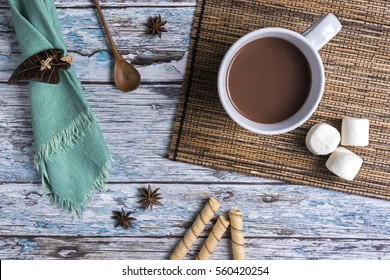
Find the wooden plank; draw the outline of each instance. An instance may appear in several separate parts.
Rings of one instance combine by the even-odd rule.
[[[167,156],[170,143],[172,126],[175,116],[177,101],[181,85],[142,85],[139,90],[131,94],[121,94],[111,85],[86,85],[87,98],[97,117],[114,159],[113,172],[110,178],[110,182],[135,181],[194,181],[269,182],[276,182],[271,180],[248,176],[170,161]],[[41,181],[33,166],[34,151],[31,118],[28,98],[27,85],[16,85],[14,86],[6,86],[6,90],[0,96],[0,159],[0,182],[16,181],[20,182],[33,181]]]
[[[245,184],[167,183],[152,182],[152,187],[159,187],[163,198],[164,207],[156,207],[152,210],[143,211],[142,205],[137,202],[140,198],[140,187],[146,187],[147,183],[136,183],[109,184],[107,192],[94,196],[82,219],[75,218],[52,205],[46,195],[42,195],[41,188],[38,184],[14,184],[10,183],[1,185],[0,200],[0,236],[11,235],[74,236],[77,232],[77,236],[129,236],[133,237],[174,236],[183,236],[210,197],[214,197],[221,201],[220,215],[226,215],[231,208],[240,208],[244,214],[244,230],[247,237],[331,238],[390,239],[390,225],[388,221],[388,201],[367,198],[314,188],[294,185]],[[131,229],[114,228],[114,220],[110,218],[113,210],[119,210],[134,211],[133,216],[137,219]],[[214,218],[206,230],[210,230],[217,217]],[[201,236],[207,236],[206,232]]]
[[[196,6],[196,0],[119,0],[121,1],[115,0],[99,0],[102,7],[119,7],[117,8],[128,7],[148,6],[157,7],[173,7],[192,6]],[[93,5],[93,2],[90,0],[80,0],[76,1],[72,0],[55,0],[56,7],[66,7],[64,8],[73,7],[89,7]],[[9,6],[6,0],[0,0],[0,8],[8,8]]]
[[[113,259],[117,260],[132,259],[168,259],[180,239],[174,237],[170,238],[160,237],[150,238],[114,237],[0,237],[0,259]],[[360,260],[390,259],[390,240],[382,240],[370,239],[366,240],[354,239],[339,239],[317,238],[310,239],[300,238],[258,238],[246,240],[246,259],[312,259],[322,259],[343,260],[347,259]],[[231,241],[227,238],[223,238],[212,256],[212,259],[232,259]],[[205,239],[200,237],[191,249],[185,259],[194,259]]]
[[[138,7],[140,8],[106,9],[104,12],[119,50],[126,60],[130,61],[139,69],[144,82],[171,82],[182,83],[186,61],[186,53],[188,49],[194,8],[170,8]],[[61,9],[59,15],[65,40],[70,54],[74,59],[74,66],[79,78],[83,81],[104,82],[113,82],[112,70],[113,66],[113,60],[108,43],[95,10],[91,8],[83,9]],[[10,9],[0,9],[0,82],[6,82],[13,71],[22,60],[17,40],[13,30]],[[159,14],[168,21],[166,27],[168,32],[164,33],[161,39],[148,33],[146,25],[149,16],[154,16]]]

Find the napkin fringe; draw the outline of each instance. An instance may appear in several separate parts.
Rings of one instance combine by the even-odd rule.
[[[79,139],[83,137],[90,126],[96,122],[96,119],[90,109],[88,109],[81,113],[65,127],[62,131],[58,133],[51,139],[47,142],[38,147],[34,161],[35,166],[38,171],[41,165],[45,159],[47,159],[53,155],[67,148],[72,148],[76,144]]]
[[[111,158],[108,158],[103,166],[100,171],[97,177],[91,187],[83,202],[81,204],[77,204],[70,200],[64,198],[60,196],[56,193],[51,190],[50,184],[48,181],[46,172],[42,172],[42,185],[45,192],[51,195],[51,199],[53,203],[57,205],[63,209],[76,213],[77,216],[81,217],[83,212],[84,212],[85,206],[90,200],[94,193],[99,192],[104,192],[106,189],[105,185],[107,181],[111,168]]]

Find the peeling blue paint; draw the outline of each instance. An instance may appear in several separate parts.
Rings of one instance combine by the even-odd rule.
[[[22,239],[17,239],[17,242],[22,245],[24,246],[21,251],[21,253],[26,255],[30,254],[30,251],[38,248],[38,243],[34,241],[32,241],[28,239],[20,238]]]
[[[309,206],[315,207],[320,206],[326,204],[324,202],[320,201],[310,201],[309,204]]]
[[[310,250],[312,249],[308,248],[308,246],[300,246],[302,247],[295,248],[294,251],[300,254],[306,255],[312,251]]]
[[[107,228],[100,228],[98,232],[100,234],[104,234],[109,233],[112,231]]]
[[[113,56],[108,52],[106,51],[103,51],[99,52],[94,55],[94,59],[98,62],[102,62],[107,63],[107,61],[113,60]]]
[[[72,31],[67,33],[68,40],[72,40],[72,42],[76,44],[81,45],[85,44],[82,36],[81,36],[76,32]]]
[[[9,56],[1,54],[0,57],[0,64],[2,65],[1,70],[1,72],[5,72],[7,76],[11,74],[14,70],[17,65],[17,62],[13,63],[10,62],[13,62]],[[21,62],[20,60],[19,64]]]
[[[35,226],[41,228],[47,228],[48,223],[44,221],[38,221],[34,223]]]
[[[335,219],[335,224],[342,226],[355,226],[363,224],[364,225],[368,225],[369,223],[369,221],[367,217],[354,213],[347,213],[340,215],[336,221]]]
[[[152,125],[148,124],[144,124],[144,129],[143,129],[146,134],[149,134],[150,133],[152,129]]]
[[[145,51],[144,53],[143,51],[143,56],[148,57],[153,57],[153,52],[151,51]]]
[[[168,72],[178,72],[176,68],[171,65],[168,65],[168,64],[164,66],[164,70]]]

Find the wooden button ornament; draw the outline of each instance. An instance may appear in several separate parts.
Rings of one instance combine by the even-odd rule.
[[[73,62],[72,57],[68,56],[63,57],[64,50],[54,48],[54,49],[45,50],[33,55],[21,63],[13,73],[9,79],[8,83],[16,83],[20,81],[27,80],[36,81],[51,84],[58,84],[60,81],[60,70],[65,70],[69,69]]]

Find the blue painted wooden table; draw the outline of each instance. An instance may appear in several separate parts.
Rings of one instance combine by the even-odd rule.
[[[83,218],[79,219],[55,207],[42,192],[39,176],[33,167],[34,150],[27,85],[5,85],[15,67],[21,62],[20,52],[11,21],[11,14],[6,0],[0,0],[0,82],[2,86],[0,100],[0,259],[167,259],[209,197],[214,196],[222,202],[220,214],[226,214],[230,208],[240,208],[244,213],[247,259],[390,259],[390,235],[389,202],[380,200],[248,176],[169,161],[167,157],[174,118],[184,72],[195,5],[195,0],[143,0],[101,1],[109,25],[121,53],[139,69],[143,78],[142,86],[132,94],[122,94],[114,87],[112,75],[113,59],[92,2],[88,0],[56,0],[65,39],[70,53],[74,58],[76,72],[86,88],[88,100],[99,121],[115,161],[107,192],[94,196]],[[154,187],[160,187],[164,206],[150,211],[142,211],[142,206],[138,203],[140,187],[145,187],[150,183]],[[122,209],[133,211],[137,220],[131,229],[114,228],[111,211]],[[161,39],[145,34],[147,18],[159,15],[168,20],[167,29]],[[232,259],[230,237],[227,233],[213,255],[214,259]],[[187,258],[194,258],[210,229],[210,224],[191,250]]]

